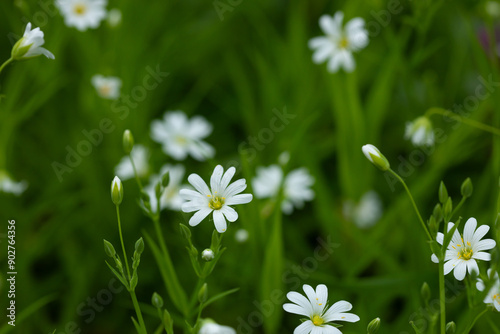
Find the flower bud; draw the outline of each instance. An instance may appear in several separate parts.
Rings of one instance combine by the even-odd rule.
[[[162,308],[164,303],[162,298],[158,293],[154,292],[152,296],[152,305],[156,308]]]
[[[128,129],[124,131],[123,136],[123,149],[126,155],[130,154],[133,148],[134,144],[134,139],[130,130],[129,131]]]
[[[31,58],[36,57],[43,54],[49,59],[53,59],[55,58],[53,54],[45,48],[41,47],[44,43],[44,33],[38,28],[31,30],[31,23],[28,23],[23,36],[19,41],[17,41],[12,49],[11,55],[12,59],[17,60],[27,59]]]
[[[446,326],[446,334],[454,334],[456,331],[456,324],[453,321],[449,322]]]
[[[111,189],[111,196],[112,200],[115,205],[120,205],[123,199],[123,188],[121,180],[116,176],[115,177],[112,182]]]
[[[379,319],[378,317],[374,319],[368,324],[367,331],[368,334],[374,334],[378,332],[380,325],[380,317]]]
[[[431,293],[429,285],[428,286],[427,282],[424,282],[421,288],[421,294],[423,301],[427,304],[429,301],[431,297]]]
[[[106,255],[107,255],[112,258],[115,256],[116,252],[113,245],[108,241],[105,239],[103,239],[104,244],[104,248]]]
[[[444,217],[448,218],[450,217],[453,210],[453,206],[452,201],[450,197],[448,197],[448,199],[445,204],[444,207],[443,213]]]
[[[433,210],[433,215],[436,220],[437,224],[438,223],[443,219],[442,212],[442,208],[441,204],[437,203]]]
[[[208,262],[213,260],[214,258],[214,252],[210,249],[205,249],[202,253],[201,258],[202,256],[202,259]]]
[[[388,161],[384,155],[374,146],[370,144],[369,144],[362,146],[362,150],[367,159],[371,162],[382,171],[386,171],[390,169],[390,165]]]
[[[204,303],[207,299],[208,295],[207,283],[204,283],[200,289],[198,293],[198,299],[200,303]]]
[[[162,184],[163,183],[159,182],[155,185],[155,195],[158,201],[160,201],[162,194],[163,190],[162,188]]]
[[[135,252],[140,256],[144,250],[144,242],[142,237],[141,237],[136,241],[135,246]]]
[[[162,180],[161,182],[162,186],[166,188],[167,187],[168,187],[170,180],[170,173],[168,171],[162,176]]]
[[[466,198],[470,197],[471,196],[473,191],[473,187],[472,182],[470,178],[468,178],[462,183],[461,188],[461,195]]]
[[[191,232],[189,228],[185,225],[181,223],[180,222],[179,226],[181,234],[187,239],[189,240],[191,237]]]

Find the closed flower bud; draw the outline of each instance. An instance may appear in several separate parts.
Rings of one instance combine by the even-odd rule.
[[[444,206],[444,210],[443,214],[445,218],[446,217],[449,218],[453,210],[453,207],[452,200],[449,196],[447,201],[445,205]]]
[[[123,138],[123,149],[126,155],[130,154],[133,148],[134,144],[134,139],[131,132],[128,129],[124,131]]]
[[[439,194],[439,201],[443,204],[445,204],[448,198],[448,194],[447,189],[442,180],[439,187],[438,196]]]
[[[123,199],[123,188],[121,180],[116,176],[115,177],[112,182],[111,189],[111,196],[112,200],[115,205],[120,205]]]
[[[442,208],[441,204],[437,203],[433,210],[433,215],[437,222],[439,223],[442,219],[443,218],[442,213]]]
[[[449,322],[446,326],[446,334],[454,334],[456,331],[456,324],[453,321]]]
[[[185,225],[181,223],[180,222],[179,226],[181,234],[187,239],[189,240],[191,237],[191,232],[189,228]]]
[[[155,186],[155,195],[158,201],[159,201],[162,195],[162,193],[163,191],[161,182],[158,182]]]
[[[115,256],[116,252],[113,245],[108,241],[104,239],[103,240],[104,244],[104,248],[106,255],[113,258]]]
[[[135,244],[135,252],[140,256],[144,250],[144,242],[142,237],[138,239]]]
[[[429,285],[428,286],[427,282],[424,282],[421,288],[421,294],[423,301],[427,304],[429,301],[431,297],[431,293]]]
[[[201,258],[202,256],[202,259],[208,262],[213,260],[214,258],[214,252],[210,249],[205,249],[202,253]]]
[[[471,196],[473,191],[473,187],[472,182],[470,178],[468,178],[462,183],[461,188],[461,195],[466,198],[470,197]]]
[[[368,334],[374,334],[378,332],[380,325],[380,317],[379,319],[378,317],[374,319],[368,324],[367,331]]]
[[[362,146],[362,150],[367,159],[371,162],[382,171],[386,171],[390,169],[390,165],[388,161],[382,153],[374,146],[370,144],[369,144]]]
[[[161,181],[162,186],[166,188],[167,187],[168,187],[170,180],[170,175],[168,171],[162,176],[162,183]]]
[[[162,308],[164,303],[162,298],[158,293],[154,292],[152,296],[152,305],[156,308]]]
[[[198,299],[200,303],[206,302],[208,295],[207,283],[204,283],[202,287],[200,289],[198,293]]]

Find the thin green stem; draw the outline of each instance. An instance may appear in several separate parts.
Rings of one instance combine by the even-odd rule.
[[[129,154],[129,156],[132,166],[134,172],[135,178],[140,190],[142,191],[143,189],[142,183],[137,172],[137,170],[131,154]]]
[[[142,314],[136,295],[134,290],[130,290],[130,293],[134,307],[139,323],[140,326],[144,334],[147,334],[147,331],[146,326],[144,322]]]
[[[455,214],[462,206],[465,202],[466,201],[466,197],[462,197],[462,198],[458,204],[454,209],[451,214],[450,219],[451,221],[451,219]]]
[[[118,223],[119,235],[120,239],[126,267],[128,278],[127,276],[127,281],[130,281],[131,278],[130,271],[128,263],[128,259],[126,254],[126,250],[124,244],[122,233],[120,216],[119,209],[119,205],[116,205],[116,210]]]
[[[486,307],[482,312],[477,315],[469,326],[467,330],[462,333],[464,334],[468,334],[475,324],[479,318],[483,316],[488,310]]]
[[[439,263],[439,282],[440,304],[440,329],[441,334],[445,334],[446,332],[446,315],[445,294],[445,287],[444,266],[444,259],[441,259]]]
[[[433,240],[421,215],[416,204],[410,191],[403,179],[395,172],[391,169],[388,170],[400,181],[400,182],[404,187],[408,195],[416,213],[423,228],[426,233],[429,240],[429,242]]]
[[[465,118],[452,112],[451,111],[439,108],[430,108],[425,114],[426,117],[429,117],[434,114],[438,114],[455,120],[467,125],[471,126],[490,133],[500,136],[500,129],[490,126],[480,122]]]
[[[9,64],[15,60],[13,58],[9,58],[8,60],[3,63],[0,67],[0,74],[4,68]]]

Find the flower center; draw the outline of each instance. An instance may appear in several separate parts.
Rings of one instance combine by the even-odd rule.
[[[318,315],[314,315],[312,319],[313,324],[316,326],[320,326],[324,323],[324,319],[320,316]]]
[[[225,198],[223,197],[207,195],[211,198],[209,202],[209,207],[214,210],[220,210],[224,204],[225,202]]]
[[[469,260],[471,259],[473,255],[473,252],[470,241],[469,243],[468,241],[466,245],[465,242],[463,246],[459,244],[457,246],[461,247],[458,253],[458,259]],[[462,241],[463,243],[463,238]]]
[[[500,303],[500,294],[497,294],[493,295],[492,299],[495,300]]]
[[[181,145],[185,145],[187,142],[186,138],[182,136],[177,136],[175,139],[176,142]]]
[[[100,93],[104,96],[108,96],[110,94],[111,90],[111,89],[108,85],[104,85],[99,88]]]
[[[349,42],[347,38],[346,37],[342,37],[339,43],[339,46],[341,49],[345,49],[349,46]]]
[[[86,13],[87,9],[85,5],[83,4],[76,4],[73,9],[75,14],[80,15],[82,15]]]

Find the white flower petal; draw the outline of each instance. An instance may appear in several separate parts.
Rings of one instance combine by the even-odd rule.
[[[470,242],[472,242],[475,231],[477,226],[477,222],[475,218],[469,218],[466,223],[464,229],[464,236],[463,238],[465,243]]]
[[[326,35],[334,35],[338,34],[338,27],[336,23],[333,18],[329,15],[322,15],[319,20],[319,24],[321,28]]]
[[[466,265],[465,261],[459,261],[459,263],[455,266],[454,271],[454,277],[458,280],[460,281],[463,280],[466,274],[467,265]]]
[[[287,303],[283,305],[283,309],[287,312],[300,315],[309,316],[310,316],[310,313],[306,309],[299,305],[290,303]]]
[[[226,205],[225,205],[221,208],[220,212],[221,211],[229,222],[233,222],[237,220],[238,219],[238,215],[236,211],[232,208]]]
[[[208,197],[210,195],[211,197],[211,192],[207,185],[199,175],[195,174],[191,174],[188,178],[188,182],[198,191],[203,195]]]
[[[302,314],[308,316],[312,316],[313,312],[312,306],[309,300],[301,294],[297,292],[292,291],[292,292],[287,293],[287,298],[292,302],[303,308],[306,313],[307,314]]]
[[[294,334],[309,334],[313,329],[315,327],[311,320],[307,320],[297,327],[295,329],[293,333]]]
[[[474,259],[486,261],[490,261],[491,259],[491,254],[484,252],[477,252],[475,253],[474,253],[472,258]]]
[[[221,210],[213,210],[214,225],[215,225],[216,230],[220,233],[224,233],[227,229],[227,223]]]
[[[496,241],[492,239],[485,239],[473,244],[473,248],[474,252],[493,249],[496,245]]]
[[[190,226],[195,226],[197,225],[212,212],[212,209],[208,208],[203,208],[197,212],[190,218],[189,223]]]
[[[222,176],[224,171],[223,172],[223,168],[221,165],[217,165],[214,170],[210,180],[210,185],[212,193],[214,196],[221,193],[220,185]]]
[[[227,199],[225,203],[227,205],[245,204],[251,202],[253,198],[252,194],[238,194]]]

